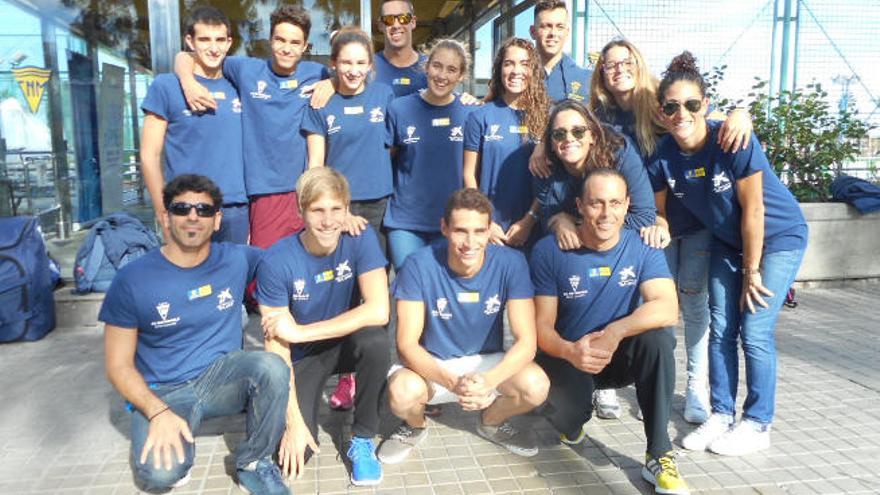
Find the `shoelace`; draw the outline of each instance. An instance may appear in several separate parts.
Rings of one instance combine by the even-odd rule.
[[[674,457],[672,456],[663,456],[657,459],[661,472],[665,472],[674,477],[678,478],[679,474],[677,468]]]
[[[498,431],[499,431],[511,437],[515,436],[519,431],[508,422],[505,422],[498,426]]]
[[[354,462],[364,458],[372,457],[373,453],[373,449],[370,441],[363,439],[353,438],[347,453],[348,457]]]
[[[390,437],[397,440],[404,441],[408,440],[412,437],[414,433],[414,429],[405,424],[401,424],[395,432]]]

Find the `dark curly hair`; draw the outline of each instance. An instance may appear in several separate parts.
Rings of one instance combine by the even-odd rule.
[[[217,185],[209,178],[205,176],[196,174],[184,174],[176,177],[167,184],[163,190],[163,203],[166,210],[173,201],[175,197],[188,192],[205,193],[211,197],[213,205],[217,207],[222,206],[223,202],[222,193]]]
[[[671,85],[679,81],[687,81],[693,83],[699,88],[701,97],[705,97],[707,89],[707,84],[700,71],[695,58],[689,51],[684,51],[679,56],[674,57],[663,74],[663,78],[660,83],[657,95],[657,99],[662,104],[665,98],[665,95]]]
[[[546,127],[549,102],[544,84],[545,74],[544,69],[536,50],[532,43],[524,39],[513,37],[506,40],[497,51],[493,62],[492,73],[488,88],[487,101],[505,95],[505,90],[502,80],[502,66],[508,49],[512,47],[520,48],[526,51],[529,57],[530,68],[530,76],[527,89],[518,101],[518,107],[523,111],[524,115],[521,123],[528,127],[529,135],[534,139],[540,139]],[[524,133],[523,140],[528,139]]]
[[[586,174],[590,170],[597,168],[618,168],[617,153],[624,145],[624,138],[610,127],[602,124],[592,111],[579,102],[572,100],[564,100],[554,105],[548,120],[543,140],[545,148],[545,155],[557,166],[562,166],[555,152],[551,137],[553,122],[558,115],[565,111],[574,111],[581,115],[585,121],[588,131],[593,135],[593,142],[587,154],[583,173]]]

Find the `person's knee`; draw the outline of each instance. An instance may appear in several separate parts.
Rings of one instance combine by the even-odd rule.
[[[165,469],[164,466],[156,469],[150,456],[145,464],[141,464],[138,459],[134,461],[134,469],[137,484],[144,490],[150,492],[160,492],[169,490],[176,483],[186,476],[192,466],[192,459],[187,459],[182,463],[177,463],[175,458],[172,462],[174,463],[171,469]]]
[[[254,367],[255,375],[260,383],[266,387],[273,388],[284,389],[289,387],[290,375],[290,369],[283,359],[276,354],[268,352],[258,351],[252,358],[254,361]]]
[[[668,331],[664,328],[646,332],[638,336],[643,355],[652,358],[673,358],[674,349],[676,344],[676,340],[674,334]]]
[[[550,382],[548,377],[542,368],[531,362],[526,368],[515,376],[514,387],[522,402],[534,408],[544,403],[547,398],[550,388]]]
[[[391,345],[386,329],[379,327],[368,327],[357,332],[352,336],[356,347],[356,355],[360,356],[364,359],[379,363],[390,361],[390,355],[389,350]]]
[[[388,383],[388,397],[389,403],[393,411],[404,411],[410,409],[414,406],[427,400],[427,388],[424,379],[412,371],[405,369],[401,369],[393,374]]]

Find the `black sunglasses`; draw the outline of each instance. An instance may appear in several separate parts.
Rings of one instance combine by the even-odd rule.
[[[663,113],[668,116],[674,115],[682,104],[676,101],[669,101],[663,104],[662,109]],[[694,113],[698,112],[702,106],[701,100],[697,99],[691,99],[686,101],[683,105],[687,111]]]
[[[199,217],[207,218],[212,217],[217,213],[218,209],[216,206],[206,203],[199,203],[193,204],[185,202],[174,202],[169,205],[168,210],[172,215],[179,216],[188,216],[191,210],[195,207],[196,213]]]
[[[384,25],[389,27],[394,25],[395,20],[402,25],[408,24],[412,21],[413,17],[413,13],[405,13],[399,14],[383,15],[379,17],[380,20]]]
[[[575,126],[570,129],[562,128],[553,129],[551,132],[551,138],[556,141],[564,141],[569,133],[573,136],[574,139],[582,139],[588,131],[588,128],[585,126]]]

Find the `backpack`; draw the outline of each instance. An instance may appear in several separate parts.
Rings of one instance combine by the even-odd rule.
[[[55,327],[55,312],[53,288],[49,264],[49,259],[37,218],[24,216],[0,218],[0,342],[31,341],[40,339]]]
[[[126,213],[114,213],[98,220],[93,226],[77,252],[74,268],[75,291],[81,294],[91,292],[107,292],[118,269],[154,248],[159,246],[158,238],[153,231],[147,228],[136,218]]]

